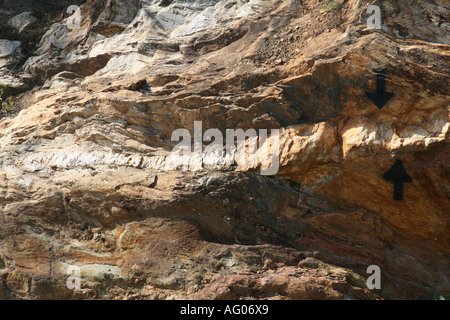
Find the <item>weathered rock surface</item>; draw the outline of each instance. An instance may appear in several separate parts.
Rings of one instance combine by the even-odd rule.
[[[330,9],[323,1],[229,0],[189,1],[185,0],[99,1],[0,1],[0,85],[5,85],[0,123],[0,299],[376,299],[417,299],[450,292],[449,165],[450,6],[444,1],[342,1]],[[180,167],[170,161],[173,130],[184,128],[193,133],[195,121],[202,121],[203,131],[215,127],[225,134],[225,129],[280,129],[280,168],[276,176],[260,176],[260,162],[254,166],[187,163]],[[394,185],[382,176],[399,159],[413,182],[405,184],[403,201],[393,199]],[[386,90],[395,96],[380,110],[365,94],[376,91],[377,69],[386,70]],[[378,265],[382,272],[382,290],[369,290],[366,286],[368,265]],[[382,9],[382,30],[368,29],[366,8],[373,3]],[[81,290],[67,288],[68,266],[81,267]],[[66,12],[68,5],[80,5],[78,22]],[[13,108],[4,109],[13,100]]]

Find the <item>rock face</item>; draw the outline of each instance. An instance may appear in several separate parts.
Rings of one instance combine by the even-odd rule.
[[[0,1],[0,85],[4,86],[0,129],[0,299],[421,299],[450,292],[449,167],[450,7],[446,1],[334,1],[218,0],[198,1],[176,0]],[[225,137],[227,129],[279,130],[279,169],[276,175],[260,176],[261,161],[250,165],[197,162],[191,158],[181,166],[171,162],[173,131],[186,128],[194,138],[194,122],[200,120],[203,130],[217,128]],[[384,181],[383,177],[399,159],[411,182]],[[381,289],[370,290],[366,285],[369,265],[380,266]],[[368,5],[381,7],[382,29],[368,28]],[[382,92],[383,88],[394,95],[380,109],[367,93]],[[68,283],[72,266],[80,271],[81,287],[73,289]],[[66,9],[71,5],[80,6],[71,16]],[[273,133],[266,142],[275,144]],[[401,200],[392,195],[401,191]]]

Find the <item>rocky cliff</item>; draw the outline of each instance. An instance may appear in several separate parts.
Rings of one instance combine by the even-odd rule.
[[[424,1],[314,0],[134,0],[42,1],[0,0],[0,84],[3,88],[0,121],[0,299],[419,299],[450,293],[449,170],[450,5],[445,0]],[[279,129],[279,167],[275,175],[260,175],[261,163],[232,165],[187,162],[180,166],[169,160],[176,143],[171,136],[176,129],[187,129],[194,136],[194,121],[200,121],[203,131],[216,128],[225,135],[228,129]],[[370,264],[381,269],[381,289],[369,289],[366,284]],[[381,29],[368,27],[370,4],[381,8]],[[72,265],[80,271],[81,288],[71,288],[67,282]],[[273,134],[265,142],[274,144]],[[66,10],[73,4],[77,11]]]

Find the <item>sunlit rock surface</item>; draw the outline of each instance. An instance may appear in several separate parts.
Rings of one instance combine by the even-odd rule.
[[[317,0],[289,1],[178,0],[124,1],[15,1],[0,1],[0,85],[5,85],[0,123],[0,299],[8,299],[324,299],[420,299],[449,292],[449,139],[450,9],[446,1],[344,1],[332,8]],[[271,144],[270,130],[279,129],[279,169],[276,175],[260,175],[261,161],[251,165],[225,165],[213,157],[199,163],[193,158],[181,167],[169,158],[177,142],[170,139],[175,129],[187,129],[194,138],[194,121],[201,121],[203,130],[217,128],[226,136],[226,129],[268,129]],[[400,159],[412,182],[403,184],[403,201],[393,199],[394,185],[382,177]],[[386,71],[386,91],[395,95],[379,110],[365,93],[377,91],[376,73],[381,69]],[[382,9],[382,29],[368,29],[366,8],[373,3]],[[382,273],[381,290],[369,290],[366,285],[369,265],[378,265]],[[81,289],[67,287],[69,266],[80,267]],[[71,4],[80,7],[72,16],[66,10]]]

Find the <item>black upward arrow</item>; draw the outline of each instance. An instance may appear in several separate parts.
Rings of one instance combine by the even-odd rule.
[[[398,201],[403,200],[403,183],[411,183],[413,180],[407,173],[405,169],[401,160],[397,160],[395,164],[382,176],[385,181],[392,181],[394,184],[394,194],[393,199]]]
[[[382,109],[387,102],[394,96],[394,94],[389,92],[386,92],[386,72],[383,70],[378,70],[377,73],[377,91],[375,92],[366,92],[366,96],[371,100],[373,101],[376,106],[380,109]]]

